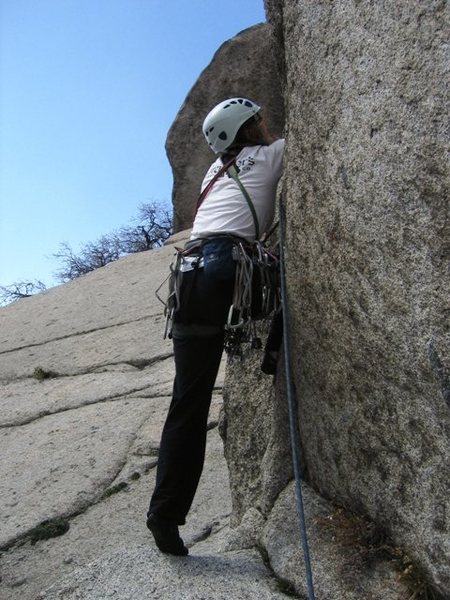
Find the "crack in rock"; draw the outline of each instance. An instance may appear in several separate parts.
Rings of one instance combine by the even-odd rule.
[[[47,379],[59,379],[71,377],[76,377],[86,375],[98,374],[108,372],[108,367],[120,367],[120,365],[128,366],[141,371],[158,363],[169,359],[173,357],[173,352],[169,352],[147,359],[139,359],[127,361],[108,362],[96,366],[91,369],[82,369],[75,372],[57,373],[52,371],[52,376]],[[0,382],[6,385],[17,382],[30,380],[37,378],[33,375],[23,375],[11,378],[0,378]],[[125,371],[119,371],[120,372],[127,372]]]
[[[2,351],[0,351],[0,356],[23,350],[47,345],[47,344],[55,342],[81,336],[109,329],[120,327],[134,323],[146,321],[154,318],[160,315],[160,313],[153,314],[123,322],[111,324],[96,328],[80,331],[46,340],[41,342],[37,342]]]
[[[36,415],[24,421],[0,424],[0,429],[7,429],[25,426],[35,422],[43,418],[50,416],[62,414],[82,408],[111,401],[112,402],[117,400],[152,399],[171,396],[168,394],[161,394],[137,396],[133,396],[131,395],[149,388],[147,384],[145,386],[133,389],[128,392],[115,394],[87,401],[74,406],[65,407],[55,410],[45,410]]]
[[[188,547],[192,547],[192,546],[205,540],[210,537],[213,531],[213,524],[207,526],[200,532],[191,539],[188,545]]]
[[[125,457],[119,464],[117,470],[108,480],[105,486],[94,495],[91,500],[86,500],[81,504],[72,512],[53,515],[48,518],[52,520],[60,519],[68,522],[70,527],[70,521],[79,516],[87,512],[90,508],[108,500],[113,494],[106,493],[113,485],[116,480],[124,470],[130,457],[132,447],[135,441],[134,438],[130,443]],[[13,551],[16,547],[21,546],[33,540],[33,533],[42,523],[31,528],[27,531],[17,536],[12,538],[2,545],[0,545],[0,552],[6,552]],[[120,486],[120,492],[124,489],[128,489],[128,483],[124,482],[126,486]]]
[[[293,585],[289,581],[277,574],[272,565],[270,561],[270,558],[268,553],[264,546],[258,544],[253,547],[260,554],[261,560],[273,579],[276,583],[279,590],[287,596],[291,598],[298,599],[300,600],[304,596],[299,596],[296,591]]]

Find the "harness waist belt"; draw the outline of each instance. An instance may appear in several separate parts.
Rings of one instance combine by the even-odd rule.
[[[204,259],[198,255],[193,256],[184,256],[181,263],[180,268],[180,272],[186,272],[191,271],[198,268],[203,268],[204,264]]]

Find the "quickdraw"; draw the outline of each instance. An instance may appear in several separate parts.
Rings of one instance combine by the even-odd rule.
[[[203,259],[199,251],[201,247],[201,241],[196,239],[193,243],[188,242],[187,247],[183,249],[176,247],[176,253],[174,262],[170,266],[170,273],[157,289],[154,293],[158,299],[164,306],[164,315],[166,320],[163,339],[171,338],[175,312],[180,305],[180,292],[183,272],[202,267],[202,263]],[[159,294],[162,288],[168,281],[168,295],[165,301]]]

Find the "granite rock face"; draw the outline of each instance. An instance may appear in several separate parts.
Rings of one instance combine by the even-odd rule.
[[[309,551],[313,568],[313,579],[316,598],[323,600],[398,600],[410,597],[404,584],[393,566],[392,558],[382,549],[376,549],[373,544],[374,526],[363,520],[353,517],[340,510],[312,491],[307,485],[303,485],[303,494],[308,532]],[[261,539],[273,568],[281,578],[292,582],[302,598],[307,598],[306,573],[296,517],[294,486],[291,482],[277,499],[269,517],[262,530]]]
[[[316,2],[266,0],[266,9],[277,43],[276,55],[283,66],[287,135],[284,188],[287,211],[287,270],[295,383],[300,404],[299,415],[303,456],[308,480],[319,493],[352,512],[367,516],[393,543],[404,549],[425,571],[430,583],[445,596],[450,595],[450,456],[449,445],[450,423],[450,283],[449,274],[450,246],[448,88],[450,69],[449,42],[449,4],[439,0],[426,3]],[[246,482],[247,474],[231,473],[239,498],[233,500],[238,521],[252,502],[263,503],[262,481],[271,477],[262,468],[258,481]],[[246,398],[248,417],[262,404],[260,388]],[[231,405],[241,391],[238,370],[230,375]],[[274,429],[261,414],[254,428],[265,431],[266,445]],[[239,464],[239,452],[231,452],[232,441],[227,440],[233,464]],[[278,447],[285,445],[282,435],[278,437]]]
[[[289,442],[289,423],[283,376],[279,376],[273,386],[272,377],[261,373],[260,366],[264,351],[252,349],[244,345],[242,361],[229,363],[223,393],[224,403],[219,430],[225,442],[225,454],[229,468],[232,503],[233,507],[231,525],[237,527],[248,512],[254,509],[259,510],[264,517],[268,516],[275,500],[292,478],[291,453]],[[265,332],[262,327],[259,332],[263,339]]]
[[[448,133],[445,129],[448,73],[448,6],[445,2],[376,4],[370,2],[265,0],[270,26],[260,25],[245,31],[223,45],[188,95],[169,134],[167,148],[174,171],[176,228],[187,227],[202,175],[213,158],[197,126],[211,106],[225,96],[240,94],[255,98],[268,109],[274,133],[281,133],[286,105],[287,140],[284,191],[288,214],[287,260],[294,375],[298,398],[302,464],[308,484],[303,486],[317,600],[406,600],[419,590],[407,590],[398,570],[405,553],[423,568],[430,582],[445,598],[450,596],[448,565],[449,547],[449,294]],[[157,554],[143,521],[155,473],[160,433],[170,397],[173,369],[170,343],[161,341],[164,315],[153,293],[166,274],[174,248],[169,247],[124,258],[78,280],[0,310],[0,433],[2,514],[0,599],[68,598],[224,598],[305,596],[305,583],[293,489],[282,360],[275,381],[260,372],[261,352],[245,352],[243,363],[229,364],[220,419],[221,396],[214,395],[204,475],[183,534],[191,557],[179,560]],[[62,536],[37,541],[32,537],[43,522],[60,517],[70,528]],[[231,493],[216,427],[218,420],[228,463]],[[262,547],[272,572],[254,549]]]
[[[172,199],[174,210],[174,231],[179,231],[192,226],[192,219],[202,180],[215,155],[207,145],[201,130],[201,124],[211,108],[228,97],[240,96],[249,97],[261,105],[268,120],[269,129],[274,135],[281,136],[284,122],[284,108],[279,76],[271,42],[269,25],[260,24],[245,30],[226,42],[218,49],[209,65],[205,68],[188,94],[169,131],[166,143],[166,150],[172,169],[174,181]]]
[[[156,586],[164,598],[164,585],[177,586],[176,576],[170,584],[164,559],[159,564],[152,538],[145,526],[145,515],[154,481],[161,431],[169,405],[174,373],[171,343],[161,338],[164,328],[162,308],[154,293],[167,274],[175,249],[170,244],[162,249],[131,255],[74,281],[0,309],[0,455],[0,491],[2,502],[0,513],[0,600],[34,600],[39,592],[43,598],[59,594],[59,580],[104,555],[122,548],[124,557],[130,547],[141,543],[143,560],[151,556],[154,565],[149,594]],[[193,554],[197,554],[196,543],[200,540],[207,554],[210,535],[226,526],[231,505],[222,443],[217,430],[221,400],[222,370],[217,382],[209,419],[208,446],[204,474],[183,535]],[[244,568],[240,584],[245,589],[246,560],[252,560],[255,572],[263,574],[269,590],[273,579],[261,561],[248,553],[242,553],[228,562],[225,557],[223,567]],[[137,597],[131,590],[136,584],[124,569],[116,581],[114,591],[124,598]],[[90,581],[90,589],[76,592],[78,598],[106,597]],[[176,236],[178,244],[188,236],[186,232]],[[53,584],[53,590],[48,596],[44,590]],[[199,589],[192,585],[193,598]],[[69,597],[64,590],[59,597]]]

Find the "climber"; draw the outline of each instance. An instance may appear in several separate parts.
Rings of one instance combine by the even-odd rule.
[[[259,105],[250,100],[241,97],[225,100],[214,107],[204,119],[203,132],[207,142],[218,157],[208,170],[202,184],[202,192],[193,224],[191,239],[187,243],[178,305],[174,315],[172,333],[176,371],[171,402],[161,438],[155,486],[147,515],[147,524],[159,549],[166,553],[183,556],[189,553],[180,536],[178,526],[184,524],[198,485],[204,462],[208,415],[213,389],[222,355],[224,342],[224,328],[232,300],[235,267],[232,254],[233,244],[237,240],[254,241],[258,231],[262,234],[269,228],[273,218],[277,183],[281,175],[284,139],[274,140],[269,133]],[[232,176],[230,169],[231,165],[236,166]]]

